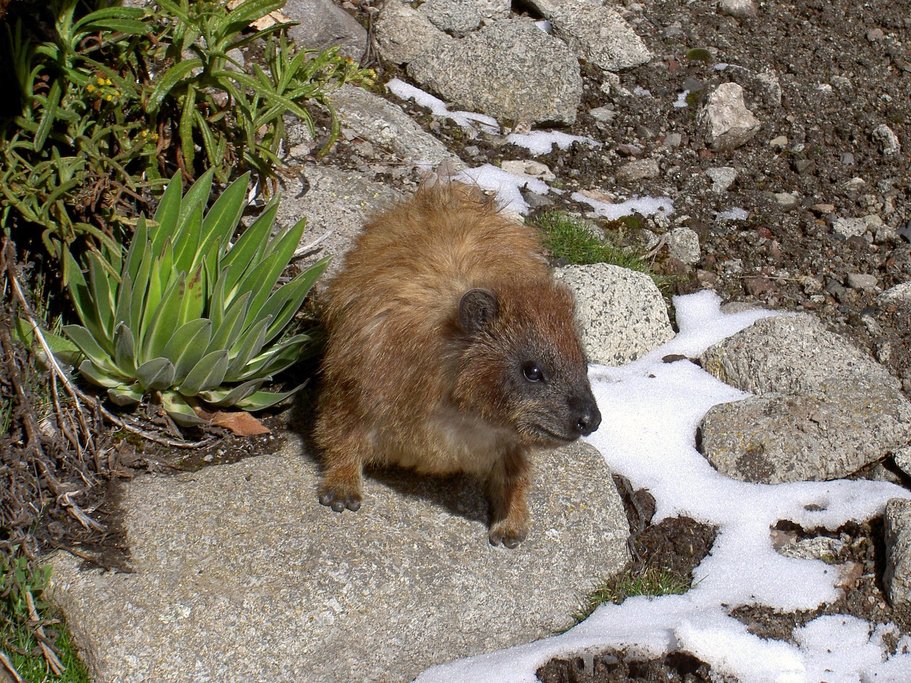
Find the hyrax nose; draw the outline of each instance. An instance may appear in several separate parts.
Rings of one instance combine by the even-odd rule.
[[[575,431],[582,436],[587,436],[597,430],[601,422],[602,418],[599,410],[593,398],[578,402],[576,409],[575,420],[573,427]]]

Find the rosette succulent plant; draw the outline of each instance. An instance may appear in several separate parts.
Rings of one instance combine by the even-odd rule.
[[[328,264],[328,257],[276,288],[304,232],[303,219],[288,231],[272,235],[278,205],[274,199],[232,245],[244,209],[248,176],[236,180],[205,212],[213,177],[209,171],[184,193],[179,174],[171,180],[151,221],[140,218],[127,254],[104,251],[87,253],[85,273],[72,261],[69,289],[81,325],[66,325],[63,330],[83,355],[77,369],[89,381],[106,389],[109,399],[120,406],[135,406],[146,396],[153,396],[179,425],[202,423],[193,405],[232,406],[252,411],[272,406],[297,390],[277,393],[260,389],[275,375],[297,361],[312,340],[307,334],[286,335],[286,330],[309,290]]]

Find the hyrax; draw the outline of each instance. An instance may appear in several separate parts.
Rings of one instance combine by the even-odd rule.
[[[318,501],[338,512],[361,508],[363,467],[397,465],[428,474],[470,473],[485,482],[491,510],[489,542],[513,548],[527,536],[528,524],[529,452],[564,445],[596,430],[602,420],[587,377],[586,362],[574,321],[574,303],[569,290],[553,281],[533,230],[501,216],[478,190],[455,182],[422,188],[413,199],[370,221],[347,256],[344,268],[329,285],[325,315],[328,337],[315,438],[324,455],[324,472]]]

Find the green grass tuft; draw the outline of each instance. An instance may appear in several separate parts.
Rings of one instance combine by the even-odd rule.
[[[600,605],[609,602],[620,604],[627,598],[637,596],[655,596],[684,594],[690,587],[690,580],[685,576],[661,568],[648,567],[642,570],[629,569],[610,578],[590,595],[587,601],[575,616],[578,621],[583,621]]]
[[[630,249],[619,246],[598,237],[588,228],[583,220],[560,211],[546,212],[538,217],[535,223],[541,232],[544,246],[553,257],[577,265],[585,265],[597,263],[607,263],[653,275],[647,263]]]

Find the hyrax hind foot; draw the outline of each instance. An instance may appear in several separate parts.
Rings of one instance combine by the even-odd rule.
[[[323,485],[320,489],[318,499],[321,504],[329,507],[336,512],[341,512],[347,509],[353,511],[358,511],[362,503],[362,498],[360,493],[356,491],[346,491]]]
[[[527,526],[513,526],[509,520],[502,520],[493,524],[489,532],[489,540],[491,544],[495,546],[501,544],[507,548],[512,549],[517,547],[520,543],[526,539],[528,532]]]

